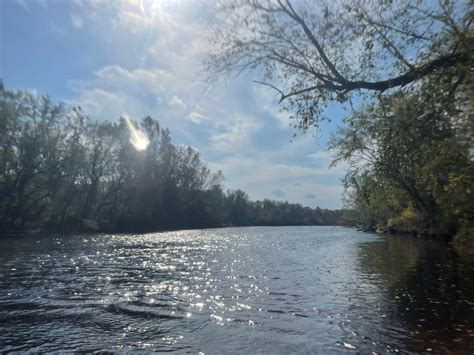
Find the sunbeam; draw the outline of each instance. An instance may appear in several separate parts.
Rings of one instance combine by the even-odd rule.
[[[123,114],[122,116],[124,119],[130,132],[130,136],[129,140],[136,150],[141,151],[145,150],[148,146],[150,142],[146,134],[140,130],[136,128],[132,122],[127,114]]]

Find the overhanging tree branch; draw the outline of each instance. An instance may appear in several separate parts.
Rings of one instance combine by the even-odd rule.
[[[448,7],[444,6],[433,7],[422,2],[415,5],[409,0],[395,0],[391,2],[370,2],[370,6],[364,0],[353,0],[349,7],[344,0],[331,0],[326,7],[323,0],[319,2],[299,2],[288,0],[220,0],[238,3],[239,10],[224,13],[222,20],[226,26],[218,28],[216,46],[206,63],[211,75],[237,73],[261,68],[264,79],[254,82],[270,87],[278,93],[286,108],[293,110],[302,123],[299,127],[308,127],[325,118],[324,108],[333,100],[344,101],[350,98],[350,92],[368,91],[379,95],[387,90],[403,87],[438,72],[442,73],[454,68],[472,68],[474,40],[465,15],[451,11],[468,11],[468,0],[465,6]]]
[[[451,67],[462,62],[462,58],[459,58],[459,55],[452,55],[435,60],[423,66],[411,70],[400,76],[390,79],[379,81],[369,82],[371,81],[349,81],[345,80],[344,83],[333,82],[325,80],[323,83],[315,85],[299,90],[294,91],[289,93],[285,93],[274,85],[260,81],[254,80],[254,82],[273,88],[281,95],[279,102],[280,103],[290,97],[317,90],[329,90],[346,93],[359,89],[363,89],[382,92],[389,89],[406,85],[431,73],[439,69]]]

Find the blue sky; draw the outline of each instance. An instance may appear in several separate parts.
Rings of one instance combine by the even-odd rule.
[[[299,133],[289,126],[289,114],[279,112],[276,95],[271,90],[253,83],[251,74],[217,84],[209,88],[204,82],[205,74],[201,63],[208,47],[208,30],[206,21],[209,17],[209,9],[202,1],[194,0],[169,1],[123,0],[1,0],[0,5],[0,76],[8,89],[25,89],[48,95],[56,100],[83,107],[93,119],[115,121],[124,113],[137,120],[148,114],[171,130],[175,144],[190,145],[199,150],[203,158],[213,170],[223,170],[225,188],[240,188],[246,191],[252,199],[270,198],[326,208],[340,208],[343,189],[340,181],[344,174],[344,166],[329,169],[330,156],[325,150],[325,145],[331,133],[344,117],[344,111],[335,107],[329,110],[333,122],[323,124],[320,132]]]

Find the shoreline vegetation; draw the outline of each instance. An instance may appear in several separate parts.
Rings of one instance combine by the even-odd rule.
[[[349,197],[343,210],[330,210],[271,200],[251,201],[243,190],[222,190],[223,172],[212,173],[200,157],[199,152],[189,147],[173,145],[169,131],[148,115],[138,124],[123,118],[115,123],[93,121],[80,107],[68,108],[62,104],[55,104],[47,97],[20,91],[8,91],[0,83],[0,105],[4,119],[1,124],[0,227],[3,235],[92,232],[103,233],[144,233],[176,230],[249,226],[280,226],[337,225],[356,228],[360,231],[441,238],[450,241],[457,235],[463,240],[473,235],[469,184],[471,177],[467,145],[460,142],[458,136],[436,120],[440,117],[451,117],[444,114],[435,116],[433,122],[420,122],[415,117],[392,114],[389,123],[376,116],[349,122],[349,128],[340,131],[330,144],[338,159],[359,157],[374,132],[390,132],[389,151],[393,151],[392,157],[374,155],[374,160],[379,158],[378,170],[349,170],[344,182]],[[445,167],[427,171],[434,182],[432,186],[413,181],[418,202],[401,187],[407,177],[404,168],[414,177],[419,173],[420,155],[427,153],[426,164],[446,163]],[[129,141],[131,126],[144,132],[149,139],[148,149],[139,151]],[[410,112],[406,107],[434,105],[428,98],[398,98],[405,109],[404,113]],[[409,125],[426,137],[417,139],[404,135]],[[394,144],[409,139],[408,151],[400,152]],[[394,159],[399,154],[413,158],[411,167],[405,160]],[[422,205],[431,209],[431,216],[421,210]],[[436,129],[434,133],[426,130],[427,123]],[[348,145],[349,135],[358,145]],[[436,159],[432,154],[436,149],[441,149]],[[444,206],[434,199],[442,197],[441,202],[450,204]],[[419,122],[425,129],[415,127]],[[380,133],[376,139],[385,139]]]
[[[474,77],[474,33],[472,25],[473,6],[471,1],[415,2],[407,0],[370,2],[360,1],[301,2],[283,1],[274,2],[244,1],[235,4],[232,0],[221,12],[216,30],[212,34],[213,46],[205,61],[210,80],[249,74],[257,76],[255,82],[279,98],[280,109],[289,113],[293,127],[300,132],[319,130],[323,122],[331,121],[333,104],[347,111],[341,128],[333,136],[328,148],[334,155],[333,165],[344,161],[348,167],[344,182],[346,197],[342,219],[348,224],[375,231],[439,237],[448,240],[455,238],[470,239],[474,236]]]
[[[55,104],[46,96],[34,95],[24,91],[8,91],[0,83],[0,106],[3,118],[0,127],[0,229],[5,233],[28,231],[71,232],[80,231],[141,232],[195,228],[259,225],[334,225],[339,223],[341,211],[304,207],[299,204],[269,200],[251,201],[243,190],[223,190],[221,185],[223,178],[222,172],[212,173],[194,148],[172,144],[170,131],[148,116],[138,124],[125,117],[114,123],[93,121],[79,106],[71,109],[61,104]],[[144,133],[149,141],[147,149],[139,150],[133,146],[131,130]]]
[[[329,147],[335,154],[335,162],[343,160],[349,162],[350,167],[344,179],[344,184],[349,196],[344,217],[350,221],[356,221],[366,228],[383,233],[394,233],[436,237],[450,240],[454,238],[469,239],[474,235],[474,198],[474,174],[472,100],[474,96],[472,74],[459,78],[457,72],[443,72],[421,81],[416,89],[405,93],[399,92],[385,97],[354,112],[345,122],[345,127],[335,133]]]

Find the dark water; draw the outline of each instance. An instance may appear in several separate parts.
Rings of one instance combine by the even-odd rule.
[[[337,227],[255,227],[133,235],[81,235],[62,237],[31,237],[2,239],[0,251],[0,351],[73,351],[128,350],[221,353],[263,353],[394,352],[447,351],[472,353],[474,349],[474,287],[473,283],[474,267],[472,260],[441,244],[416,238],[375,236]]]

